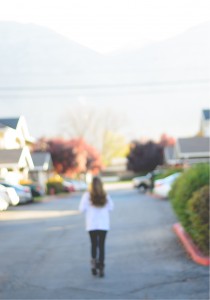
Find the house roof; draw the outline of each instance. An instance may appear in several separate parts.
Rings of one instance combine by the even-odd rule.
[[[1,149],[0,152],[0,164],[17,164],[19,160],[22,153],[22,149]]]
[[[210,120],[210,109],[204,109],[203,111],[204,119],[206,120]]]
[[[19,121],[20,117],[16,117],[18,118],[0,118],[0,123],[1,127],[6,127],[4,126],[10,127],[14,129],[18,128],[17,127],[17,125]]]
[[[4,167],[8,168],[13,167],[15,166],[20,168],[28,166],[31,170],[34,167],[33,162],[30,153],[29,149],[26,147],[23,148],[19,149],[0,149],[0,167]]]
[[[34,169],[37,169],[48,170],[53,168],[52,160],[51,155],[49,152],[34,152],[31,154],[34,165]]]
[[[190,138],[179,138],[177,141],[178,149],[179,153],[189,157],[201,157],[208,156],[209,158],[210,144],[210,138],[208,137],[194,137]]]
[[[8,118],[0,118],[0,129],[5,129],[7,127],[11,128],[15,130],[16,130],[19,122],[22,121],[24,125],[22,125],[22,133],[26,142],[31,143],[33,144],[35,140],[29,134],[26,122],[24,116],[18,116],[20,117]]]

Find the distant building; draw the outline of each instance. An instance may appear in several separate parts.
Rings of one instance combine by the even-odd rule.
[[[167,165],[174,165],[179,164],[179,160],[175,158],[175,145],[171,145],[173,146],[168,146],[164,147],[164,163]]]
[[[176,165],[189,165],[197,163],[210,162],[210,138],[208,137],[192,137],[190,138],[178,138],[176,144],[173,146],[165,147],[164,152],[164,163],[167,165],[175,166]]]
[[[178,165],[180,164],[185,165],[206,162],[210,162],[210,136],[209,132],[210,126],[210,109],[203,109],[201,115],[200,131],[198,135],[193,137],[187,138],[178,138],[174,146],[169,146],[165,147],[164,152],[164,161],[166,165]]]
[[[110,181],[113,180],[113,181],[126,178],[130,178],[132,177],[134,173],[132,171],[128,171],[127,168],[127,158],[125,157],[115,157],[117,158],[113,158],[110,165],[106,167],[102,170],[101,175],[104,181],[106,180]]]
[[[115,158],[113,158],[110,165],[105,168],[105,171],[108,172],[112,173],[112,172],[114,173],[123,172],[127,170],[126,165],[127,167],[127,158],[119,157]]]
[[[189,138],[178,138],[175,146],[174,157],[175,159],[183,164],[192,164],[205,162],[209,162],[210,156],[210,138],[208,137],[193,137]]]
[[[34,152],[30,155],[32,155],[32,159],[34,166],[34,167],[30,172],[30,176],[32,180],[38,182],[43,186],[45,186],[46,182],[48,179],[52,174],[54,170],[53,162],[52,161],[51,154],[48,152]]]
[[[210,109],[204,109],[203,111],[202,109],[201,121],[200,128],[200,132],[201,136],[210,136]]]

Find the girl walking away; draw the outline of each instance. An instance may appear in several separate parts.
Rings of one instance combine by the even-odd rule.
[[[105,191],[101,179],[98,177],[94,177],[91,183],[89,191],[83,194],[80,202],[79,209],[81,212],[85,212],[86,216],[86,229],[89,233],[91,245],[91,266],[92,274],[95,275],[99,274],[100,278],[104,276],[105,248],[105,241],[107,232],[110,228],[110,224],[109,213],[113,208],[113,203],[111,198]]]

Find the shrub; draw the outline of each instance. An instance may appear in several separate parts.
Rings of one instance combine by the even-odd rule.
[[[46,186],[47,190],[47,194],[56,194],[64,192],[64,188],[62,183],[60,182],[47,182]]]
[[[187,211],[189,216],[189,220],[191,224],[189,233],[191,237],[195,243],[202,252],[208,255],[209,253],[209,186],[204,186],[193,194],[192,198],[188,201],[187,206]]]
[[[47,194],[55,194],[62,193],[64,190],[63,184],[63,180],[61,176],[57,174],[49,178],[47,182],[46,181]]]
[[[190,231],[190,224],[189,215],[187,211],[187,202],[191,199],[194,192],[203,186],[208,185],[209,181],[209,164],[197,164],[188,169],[184,171],[182,175],[175,181],[169,194],[169,198],[172,200],[172,205],[179,220],[188,233]]]

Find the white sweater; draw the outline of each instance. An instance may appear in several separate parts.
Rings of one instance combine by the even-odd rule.
[[[86,213],[86,229],[87,231],[96,230],[106,230],[106,231],[110,229],[110,225],[109,212],[113,209],[114,205],[110,196],[108,194],[107,197],[107,203],[102,207],[97,207],[92,204],[90,200],[90,196],[89,192],[85,192],[87,193],[84,193],[81,199],[79,206],[79,210]]]

